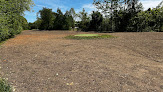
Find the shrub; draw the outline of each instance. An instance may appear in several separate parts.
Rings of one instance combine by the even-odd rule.
[[[0,92],[13,92],[13,90],[11,86],[7,83],[5,79],[0,78]]]
[[[145,32],[149,32],[153,31],[151,27],[147,27],[141,31]]]

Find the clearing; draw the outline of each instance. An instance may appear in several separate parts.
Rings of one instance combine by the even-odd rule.
[[[110,35],[117,36],[117,38],[102,39],[76,40],[62,38],[69,35],[81,34],[85,34],[87,32],[80,32],[58,31],[37,31],[27,30],[18,35],[14,38],[10,39],[3,44],[0,48],[0,65],[1,67],[0,72],[2,77],[7,78],[11,85],[15,86],[16,92],[112,92],[122,91],[125,92],[137,92],[135,91],[144,92],[152,92],[154,91],[159,92],[163,91],[163,33],[152,32],[144,33],[146,32],[138,33],[106,33]]]

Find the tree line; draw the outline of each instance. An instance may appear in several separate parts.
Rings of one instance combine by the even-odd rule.
[[[93,4],[95,5],[97,9],[103,11],[101,12],[97,11],[93,11],[91,12],[93,13],[89,14],[84,9],[80,12],[78,14],[74,12],[76,11],[72,8],[68,11],[66,11],[64,15],[61,10],[58,7],[57,12],[52,12],[52,9],[44,8],[37,13],[40,15],[34,23],[29,23],[31,29],[50,30],[68,30],[72,28],[74,29],[76,26],[79,30],[83,31],[87,31],[106,32],[147,32],[151,31],[162,32],[163,30],[163,11],[162,2],[155,8],[151,9],[150,7],[148,10],[143,11],[143,7],[142,3],[137,0],[94,0]]]
[[[28,29],[28,24],[27,20],[23,17],[24,13],[23,12],[27,10],[30,10],[30,8],[33,4],[32,0],[0,0],[0,42],[6,39],[13,37],[17,34],[18,34],[24,29]]]
[[[35,28],[33,29],[48,30],[68,30],[71,28],[69,27],[74,27],[74,22],[75,22],[73,18],[73,13],[75,12],[73,8],[71,9],[69,10],[71,11],[66,11],[66,12],[64,15],[61,10],[62,9],[59,9],[58,7],[57,12],[52,12],[52,9],[47,8],[43,8],[43,9],[39,11],[37,15],[41,16],[36,18],[38,19],[33,23],[30,23],[31,27],[31,29]]]
[[[103,17],[101,13],[97,11],[93,12],[92,16],[92,20],[91,21],[89,16],[88,18],[88,13],[87,13],[84,8],[83,11],[79,12],[79,14],[76,13],[74,9],[75,8],[71,8],[68,12],[67,10],[63,15],[63,13],[59,7],[57,10],[57,12],[53,12],[52,9],[46,8],[45,7],[37,13],[38,17],[37,15],[37,20],[35,22],[31,23],[29,23],[29,25],[30,29],[34,29],[47,30],[68,30],[73,29],[73,31],[75,27],[77,27],[81,29],[83,31],[91,30],[95,30],[98,29],[99,26],[103,19]],[[77,20],[82,20],[80,21],[76,21],[77,17],[79,19]],[[97,17],[99,18],[96,18]]]

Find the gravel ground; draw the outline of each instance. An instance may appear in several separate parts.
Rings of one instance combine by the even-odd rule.
[[[144,33],[106,33],[117,37],[118,38],[106,39],[78,40],[74,40],[64,39],[65,36],[74,34],[85,33],[83,32],[54,31],[35,31],[27,30],[18,35],[14,38],[10,39],[1,46],[0,51],[0,56],[1,76],[7,78],[10,84],[14,86],[17,92],[159,92],[163,91],[163,33],[150,32]]]

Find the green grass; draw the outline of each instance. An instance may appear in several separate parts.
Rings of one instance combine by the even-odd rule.
[[[5,42],[6,41],[2,41],[1,43],[0,41],[0,45],[4,44]]]
[[[0,47],[3,47],[1,45],[5,43],[7,40],[3,41],[0,42]]]
[[[0,78],[0,92],[13,92],[13,88],[7,83],[5,79]]]
[[[79,40],[86,39],[84,40],[91,39],[99,39],[112,38],[117,38],[114,36],[110,35],[106,35],[92,34],[80,34],[76,35],[70,35],[64,38],[69,39],[74,39]]]
[[[77,37],[77,36],[80,37],[90,37],[99,36],[99,34],[77,34],[79,35],[73,35]]]

